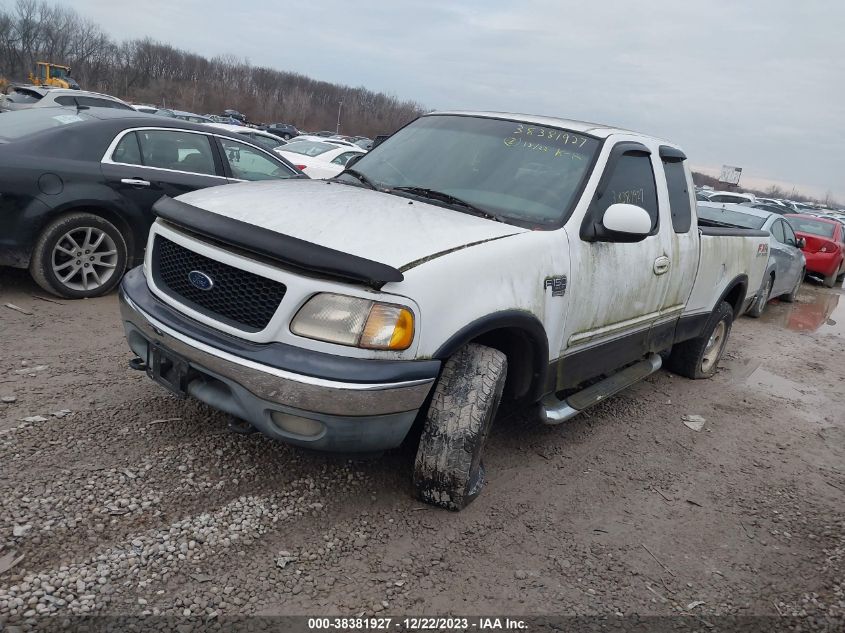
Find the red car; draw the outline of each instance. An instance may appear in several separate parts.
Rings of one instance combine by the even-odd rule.
[[[825,286],[831,288],[845,276],[845,227],[838,221],[805,214],[785,214],[798,237],[805,239],[805,244],[802,249],[805,255],[807,272],[823,276]]]

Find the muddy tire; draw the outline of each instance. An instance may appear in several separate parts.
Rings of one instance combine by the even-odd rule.
[[[698,337],[675,345],[672,350],[667,367],[671,372],[693,379],[709,378],[716,374],[718,364],[726,345],[731,329],[734,316],[731,306],[726,302],[721,302],[712,313],[701,333]]]
[[[835,272],[830,275],[824,276],[823,279],[823,285],[827,288],[831,288],[835,287],[837,279],[837,272]]]
[[[426,503],[455,511],[461,510],[477,497],[485,483],[484,470],[481,460],[482,452],[500,402],[507,375],[507,358],[502,352],[482,345],[470,344],[456,352],[445,364],[434,391],[423,428],[414,466],[413,483],[416,497]]]
[[[769,274],[767,279],[751,307],[749,309],[746,314],[753,318],[759,318],[763,313],[770,298],[774,282],[774,274]]]
[[[781,296],[781,298],[784,302],[791,303],[795,301],[800,288],[806,274],[806,270],[803,268],[794,287],[791,292],[788,293]]]
[[[29,268],[31,276],[41,288],[50,293],[64,298],[75,299],[95,297],[108,293],[119,283],[127,265],[127,248],[125,238],[114,225],[102,217],[87,212],[76,212],[53,219],[41,233],[34,247]]]

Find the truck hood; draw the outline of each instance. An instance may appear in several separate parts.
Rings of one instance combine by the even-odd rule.
[[[455,250],[528,231],[522,228],[462,213],[458,211],[360,187],[326,181],[292,179],[228,185],[199,190],[180,196],[177,200],[211,212],[315,244],[388,265],[405,271],[425,261]]]

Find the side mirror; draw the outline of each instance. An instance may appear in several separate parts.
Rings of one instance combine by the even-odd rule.
[[[801,249],[803,250],[806,246],[806,242],[805,238],[798,238],[797,241],[797,248]]]
[[[623,203],[616,203],[609,206],[602,217],[602,225],[609,233],[610,241],[638,241],[645,238],[651,231],[652,225],[651,217],[645,209],[635,205]]]
[[[351,167],[355,164],[360,161],[364,154],[357,154],[349,158],[345,165],[346,170],[347,169]]]

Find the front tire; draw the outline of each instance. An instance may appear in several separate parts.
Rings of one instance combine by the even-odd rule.
[[[734,316],[732,307],[723,300],[712,313],[701,333],[698,337],[675,345],[672,350],[667,367],[671,372],[693,379],[709,378],[715,375],[719,361],[724,351],[730,332]]]
[[[413,482],[416,496],[423,502],[455,511],[461,510],[477,497],[485,483],[484,470],[481,460],[482,452],[501,399],[507,372],[507,358],[501,351],[481,345],[471,344],[460,349],[446,362],[433,394],[423,429],[414,465]]]
[[[771,296],[772,289],[774,284],[774,275],[772,274],[767,276],[767,280],[754,302],[751,308],[747,312],[748,316],[754,318],[758,318],[762,315]]]
[[[791,303],[795,301],[800,288],[806,274],[806,270],[802,269],[801,273],[798,278],[794,287],[790,293],[784,295],[783,294],[781,298],[784,302]]]
[[[76,212],[56,218],[43,230],[34,247],[29,269],[31,275],[38,285],[51,294],[70,299],[90,298],[106,294],[118,284],[125,270],[127,262],[127,246],[123,235],[113,224],[101,217],[87,212]]]

